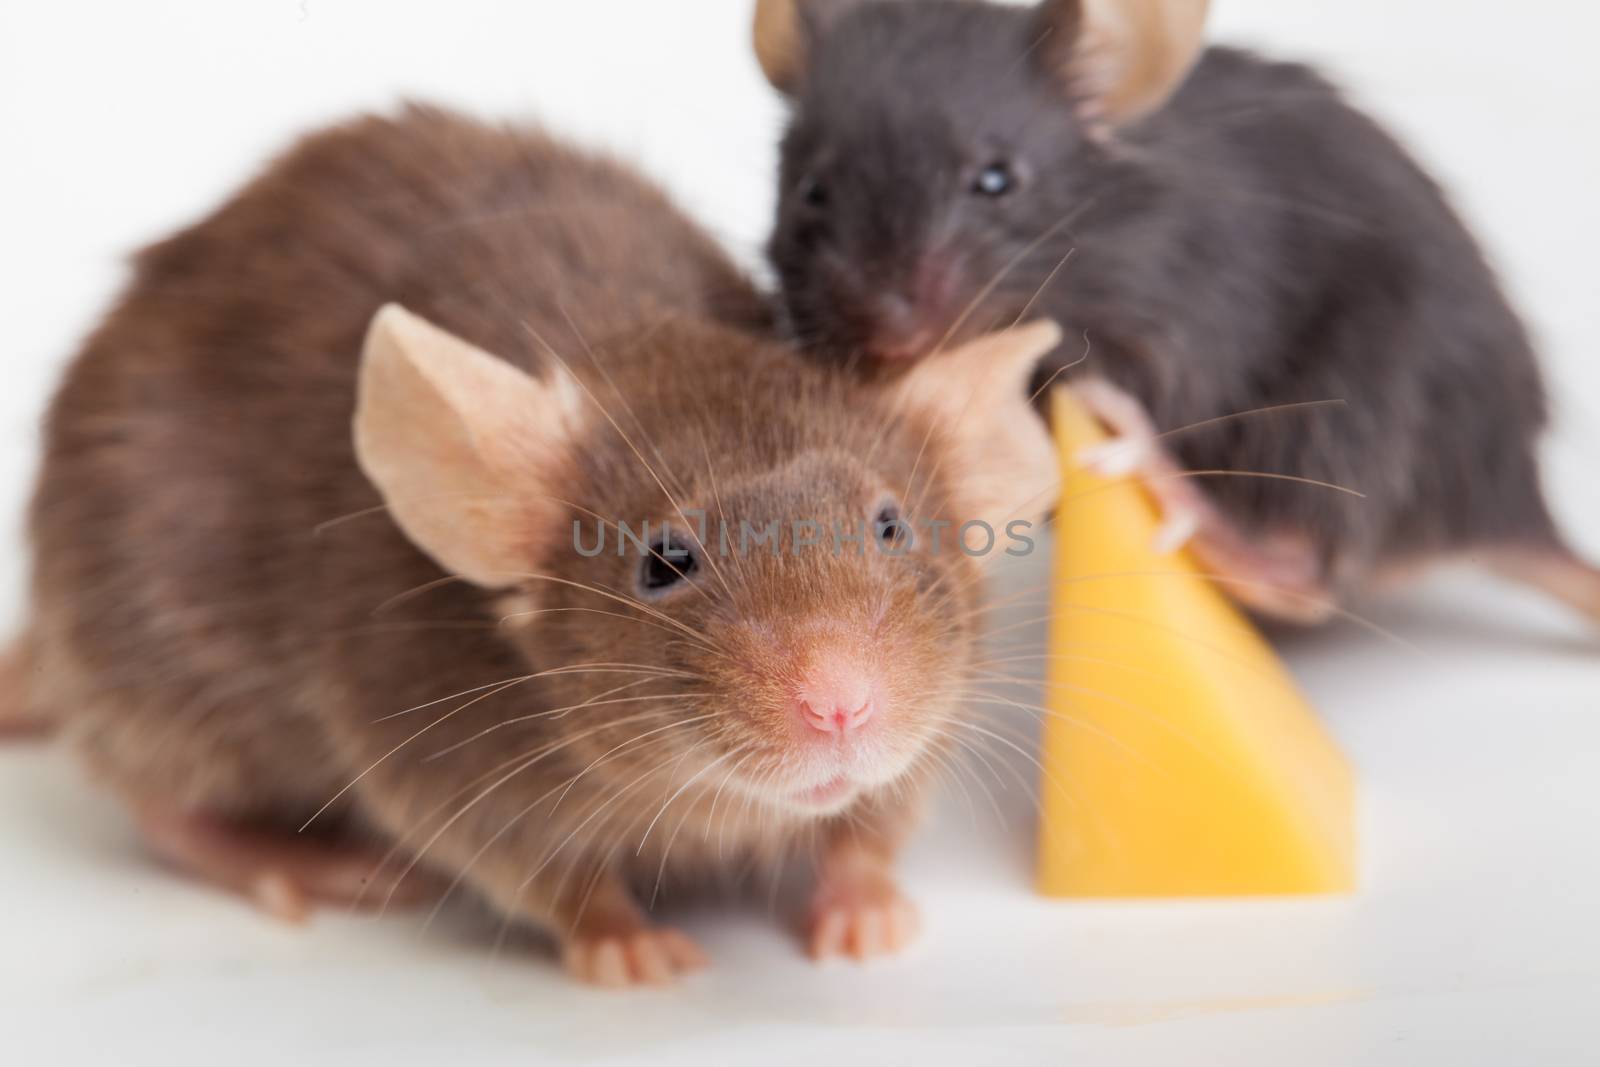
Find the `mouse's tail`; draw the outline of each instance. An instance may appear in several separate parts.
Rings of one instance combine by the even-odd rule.
[[[49,733],[49,725],[44,716],[39,714],[33,699],[35,671],[35,659],[31,637],[25,632],[14,639],[0,654],[0,740],[39,736]]]
[[[1600,566],[1582,557],[1565,544],[1558,541],[1548,546],[1499,550],[1493,556],[1490,564],[1493,570],[1513,580],[1537,589],[1572,608],[1600,625]]]

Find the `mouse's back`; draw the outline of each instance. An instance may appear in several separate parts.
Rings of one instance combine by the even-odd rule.
[[[1544,387],[1528,334],[1475,239],[1439,187],[1398,141],[1309,67],[1204,44],[1205,0],[1043,0],[1029,7],[974,0],[760,0],[755,45],[767,77],[791,102],[782,145],[777,216],[769,247],[790,327],[814,351],[841,360],[902,366],[959,339],[1037,312],[1057,320],[1073,340],[1048,369],[1074,383],[1105,382],[1130,399],[1183,468],[1206,472],[1205,502],[1223,542],[1289,542],[1294,566],[1224,567],[1241,583],[1291,584],[1313,600],[1351,595],[1390,567],[1488,547],[1566,558],[1540,490],[1534,443],[1546,420]],[[1358,491],[1312,491],[1307,481]]]
[[[119,704],[190,702],[188,744],[158,743],[135,715],[82,726],[100,748],[148,751],[147,775],[185,781],[214,800],[218,776],[236,783],[240,804],[253,806],[304,790],[281,777],[284,766],[317,776],[304,720],[262,663],[303,664],[319,650],[307,618],[341,616],[341,598],[372,604],[439,573],[388,523],[366,525],[361,552],[328,551],[322,525],[380,507],[381,500],[355,463],[350,432],[363,334],[384,301],[400,301],[435,323],[538,374],[554,352],[576,353],[608,331],[631,332],[669,315],[759,326],[763,302],[719,249],[656,188],[620,164],[574,150],[529,129],[491,126],[414,105],[393,118],[368,116],[308,137],[203,221],[139,253],[128,289],[73,361],[47,416],[43,469],[33,506],[35,647],[41,650],[34,712],[46,718],[91,715],[103,691],[116,690]],[[265,713],[280,722],[266,737],[241,725]],[[236,679],[236,692],[216,693],[218,674]]]

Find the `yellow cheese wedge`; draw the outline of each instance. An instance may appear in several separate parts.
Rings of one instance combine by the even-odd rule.
[[[1065,480],[1056,531],[1045,736],[1039,886],[1048,895],[1105,898],[1275,895],[1349,891],[1355,886],[1354,784],[1349,766],[1266,641],[1183,552],[1158,556],[1150,547],[1159,519],[1143,488],[1128,480],[1108,481],[1079,467],[1078,451],[1105,438],[1103,430],[1069,393],[1059,388],[1052,403]]]

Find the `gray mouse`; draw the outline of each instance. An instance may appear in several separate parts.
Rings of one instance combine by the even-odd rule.
[[[896,367],[966,337],[1039,311],[1061,323],[1068,341],[1052,361],[1122,440],[1084,458],[1106,474],[1141,474],[1167,515],[1162,548],[1186,541],[1237,598],[1265,613],[1304,622],[1323,618],[1350,595],[1446,557],[1469,557],[1539,587],[1591,616],[1600,615],[1600,571],[1577,557],[1558,532],[1542,494],[1535,450],[1548,406],[1531,342],[1474,239],[1435,183],[1396,141],[1310,68],[1202,43],[1205,0],[1047,0],[1027,8],[961,0],[759,0],[753,36],[763,70],[792,106],[782,143],[777,219],[769,244],[789,329],[800,344],[826,358]]]
[[[925,783],[961,748],[985,742],[970,720],[984,662],[977,641],[987,554],[921,534],[934,522],[1013,522],[1052,506],[1058,478],[1053,445],[1021,389],[1060,332],[1041,322],[976,341],[882,387],[805,359],[769,338],[764,301],[705,234],[632,169],[527,130],[412,106],[394,117],[364,117],[306,137],[205,219],[139,254],[132,282],[73,360],[47,417],[43,466],[30,518],[34,570],[28,627],[6,661],[3,689],[16,714],[57,726],[99,780],[126,800],[153,849],[174,864],[293,917],[315,904],[436,900],[458,886],[511,922],[547,932],[577,977],[610,986],[667,980],[704,962],[697,947],[647,914],[655,900],[815,860],[816,883],[802,918],[812,954],[872,956],[904,945],[916,923],[891,869]]]

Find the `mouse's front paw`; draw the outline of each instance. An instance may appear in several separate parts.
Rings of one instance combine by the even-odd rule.
[[[1152,550],[1161,556],[1177,551],[1201,533],[1212,516],[1203,496],[1186,478],[1171,454],[1162,446],[1162,439],[1139,400],[1104,381],[1091,379],[1076,384],[1074,391],[1089,410],[1110,429],[1112,438],[1081,450],[1076,458],[1082,467],[1106,479],[1138,478],[1159,506],[1162,522],[1152,542]]]
[[[809,913],[806,934],[808,952],[815,960],[847,955],[858,960],[898,953],[914,939],[921,925],[915,905],[903,895],[887,872],[855,871],[825,881],[815,892]]]
[[[693,941],[676,929],[641,926],[631,930],[613,930],[573,936],[564,946],[563,961],[569,972],[583,982],[610,988],[665,984],[683,975],[703,968],[708,963],[705,955]]]

